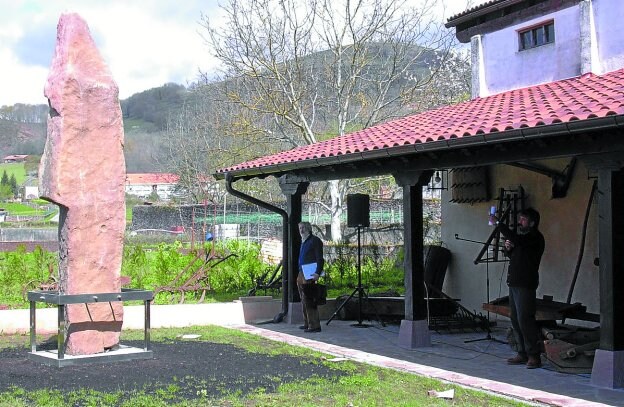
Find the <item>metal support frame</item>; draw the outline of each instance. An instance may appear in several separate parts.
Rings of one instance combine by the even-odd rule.
[[[568,165],[565,167],[563,171],[556,171],[536,163],[526,162],[522,162],[508,163],[508,165],[528,170],[550,177],[552,181],[552,197],[553,199],[565,197],[574,173],[574,171],[576,164],[576,157],[572,157]]]
[[[111,293],[79,294],[61,294],[57,291],[29,291],[27,297],[30,304],[30,349],[29,358],[48,364],[60,367],[72,365],[102,362],[124,361],[138,359],[149,359],[153,357],[150,341],[150,303],[153,298],[153,291],[148,291],[122,288],[121,292]],[[64,352],[65,342],[65,307],[70,304],[79,304],[132,301],[141,299],[144,303],[144,345],[142,350],[137,348],[120,345],[120,349],[94,355],[66,356]],[[36,302],[41,302],[57,305],[58,317],[57,350],[55,354],[47,351],[38,351],[36,341]]]

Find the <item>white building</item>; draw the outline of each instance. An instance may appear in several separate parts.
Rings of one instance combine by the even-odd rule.
[[[624,130],[624,33],[618,25],[624,20],[624,4],[619,0],[491,0],[449,19],[447,27],[456,29],[457,38],[472,45],[473,99],[402,118],[303,147],[263,157],[218,170],[215,175],[230,186],[237,181],[271,176],[278,179],[291,214],[288,222],[294,237],[301,208],[301,197],[311,182],[390,174],[402,188],[404,229],[405,317],[401,322],[399,343],[408,349],[430,345],[427,308],[423,296],[422,188],[437,171],[450,171],[450,188],[442,193],[442,245],[453,253],[442,290],[452,298],[460,298],[464,308],[481,311],[488,300],[506,296],[506,261],[488,252],[486,242],[496,244],[496,229],[487,223],[491,206],[515,215],[521,208],[534,207],[541,213],[540,229],[547,243],[540,267],[539,299],[565,305],[542,320],[557,321],[565,319],[566,324],[600,326],[600,345],[595,351],[591,381],[595,386],[624,389],[624,261],[620,255],[624,247]],[[298,249],[295,237],[289,241],[292,254]],[[509,214],[509,227],[515,227],[515,216]],[[296,255],[288,266],[296,269]],[[498,313],[490,319],[506,318]]]
[[[152,193],[156,193],[160,199],[167,200],[171,198],[179,182],[179,176],[169,173],[128,173],[126,177],[125,193],[145,199],[149,197]]]
[[[620,0],[578,0],[536,1],[498,0],[489,2],[448,19],[447,27],[455,27],[459,41],[471,43],[472,55],[472,69],[473,97],[483,97],[506,91],[578,76],[586,73],[601,74],[624,68],[624,41],[619,24],[624,17],[624,6]]]
[[[503,100],[513,90],[537,85],[534,98],[544,110],[550,97],[566,98],[572,89],[567,89],[567,79],[593,74],[598,75],[624,68],[624,33],[619,28],[619,22],[624,21],[624,4],[619,0],[551,0],[533,1],[500,0],[488,2],[449,19],[447,26],[456,28],[459,40],[471,43],[473,67],[473,100],[493,95]],[[582,162],[574,162],[569,158],[525,162],[516,165],[494,165],[489,167],[489,189],[492,201],[472,204],[451,203],[454,191],[450,189],[442,194],[442,239],[453,253],[453,261],[449,270],[447,290],[470,309],[479,309],[488,296],[493,299],[506,295],[504,262],[489,263],[490,293],[485,292],[485,264],[475,265],[474,260],[480,249],[455,239],[455,235],[475,240],[485,240],[492,231],[486,219],[490,206],[496,204],[500,189],[512,191],[522,188],[527,196],[523,205],[537,208],[542,216],[541,229],[546,239],[547,247],[542,261],[538,297],[551,294],[556,301],[565,301],[570,293],[578,252],[582,249],[584,254],[572,296],[573,302],[581,302],[590,312],[599,313],[599,292],[598,269],[593,261],[599,257],[598,236],[598,216],[595,204],[592,209],[586,232],[589,237],[582,248],[580,239],[585,213],[595,173]],[[571,175],[565,198],[553,198],[553,185],[567,175]],[[552,94],[539,93],[538,89],[556,89]],[[548,117],[549,113],[546,109],[543,116]],[[535,109],[530,104],[525,109]]]

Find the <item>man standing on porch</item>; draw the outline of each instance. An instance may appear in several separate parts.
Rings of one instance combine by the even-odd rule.
[[[497,218],[493,214],[492,217],[503,236],[507,239],[505,243],[505,253],[510,259],[508,270],[507,283],[509,289],[510,317],[513,329],[514,337],[518,346],[518,353],[515,357],[508,359],[507,363],[513,365],[524,364],[530,369],[541,367],[539,336],[539,331],[536,321],[536,292],[539,282],[539,268],[545,245],[544,237],[538,229],[540,218],[539,214],[534,208],[529,208],[519,213],[517,232],[512,231],[504,223],[499,223]]]
[[[319,313],[315,298],[306,295],[304,287],[309,284],[315,284],[323,273],[324,260],[323,257],[323,244],[320,238],[312,234],[312,228],[310,222],[300,222],[298,226],[302,241],[300,251],[298,264],[299,266],[299,271],[297,279],[297,286],[301,298],[304,320],[304,325],[300,327],[306,332],[320,332],[321,330]]]

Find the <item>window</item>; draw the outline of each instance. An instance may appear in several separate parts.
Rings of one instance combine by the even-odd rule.
[[[537,47],[554,42],[555,38],[554,25],[554,21],[550,21],[539,25],[519,31],[519,48],[521,51]]]

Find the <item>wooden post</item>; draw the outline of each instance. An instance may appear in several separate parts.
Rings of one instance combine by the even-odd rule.
[[[399,345],[408,348],[426,347],[431,345],[427,316],[424,285],[423,232],[423,208],[422,189],[429,181],[433,173],[432,171],[413,171],[394,175],[397,184],[403,187],[404,248],[405,292],[405,319],[401,321],[399,336]]]

